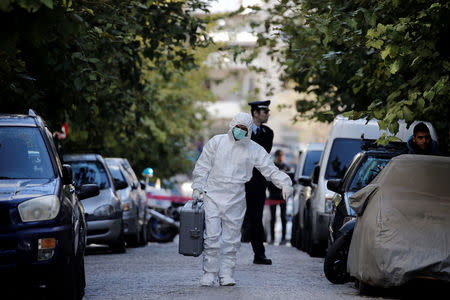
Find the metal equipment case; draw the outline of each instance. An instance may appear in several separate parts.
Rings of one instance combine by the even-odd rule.
[[[181,208],[180,213],[180,221],[179,244],[179,253],[186,256],[198,256],[202,253],[203,249],[204,235],[204,222],[205,214],[203,206],[203,202],[197,202],[195,205],[193,200],[190,200]]]

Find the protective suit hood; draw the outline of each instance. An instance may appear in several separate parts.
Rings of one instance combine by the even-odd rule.
[[[229,125],[228,135],[236,142],[244,142],[244,141],[248,142],[250,139],[252,132],[253,119],[252,118],[250,114],[246,113],[240,112],[232,119]],[[248,130],[248,134],[242,139],[238,141],[235,141],[232,133],[232,129],[237,125],[242,125],[246,126]]]

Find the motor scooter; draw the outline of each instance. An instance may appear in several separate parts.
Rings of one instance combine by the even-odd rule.
[[[149,179],[153,177],[153,168],[146,168],[142,173],[146,181],[141,183],[145,188],[148,201],[147,204],[147,209],[149,218],[147,224],[148,241],[152,242],[165,243],[172,242],[177,234],[179,233],[180,223],[180,208],[188,201],[192,198],[173,195],[172,191],[161,188],[160,180],[157,180],[155,186],[149,185]]]

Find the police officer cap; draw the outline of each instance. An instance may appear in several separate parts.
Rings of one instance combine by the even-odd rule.
[[[254,108],[263,109],[268,109],[271,101],[269,100],[265,100],[267,101],[256,101],[248,103],[254,110]]]

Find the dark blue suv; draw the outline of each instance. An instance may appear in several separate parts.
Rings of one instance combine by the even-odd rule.
[[[82,299],[85,287],[84,256],[86,238],[86,226],[83,206],[79,200],[99,193],[97,185],[85,185],[76,191],[72,182],[72,171],[70,166],[61,164],[50,132],[41,118],[30,109],[29,115],[0,115],[0,274],[12,283],[44,285],[51,290],[57,290],[60,297],[66,299]]]

